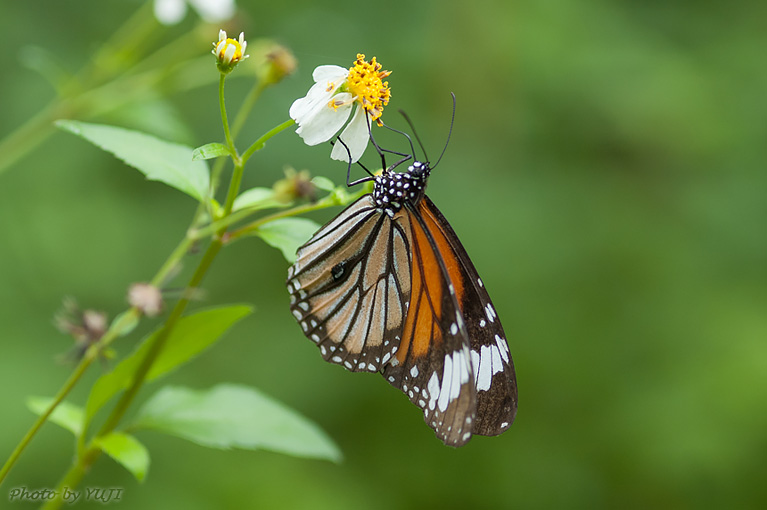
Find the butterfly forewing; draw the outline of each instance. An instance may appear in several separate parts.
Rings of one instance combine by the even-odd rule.
[[[426,225],[438,244],[456,294],[470,343],[472,371],[477,392],[477,413],[473,433],[483,435],[497,435],[506,430],[514,420],[517,408],[517,390],[515,372],[504,331],[487,291],[474,266],[457,236],[445,218],[429,198],[425,197],[419,204],[419,209]]]
[[[408,311],[396,359],[384,369],[384,378],[407,394],[411,401],[423,410],[425,421],[447,445],[460,446],[470,439],[475,415],[476,401],[468,345],[456,299],[437,246],[416,211],[403,217],[410,225],[412,249],[412,286]]]

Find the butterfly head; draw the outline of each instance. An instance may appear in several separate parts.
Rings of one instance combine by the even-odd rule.
[[[375,177],[373,197],[380,210],[391,217],[406,204],[415,205],[423,198],[430,171],[429,163],[416,161],[403,172],[394,172],[390,169],[382,174]]]

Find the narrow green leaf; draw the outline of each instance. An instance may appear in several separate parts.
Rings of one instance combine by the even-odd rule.
[[[162,182],[182,191],[200,201],[205,200],[209,190],[209,175],[207,165],[201,161],[192,161],[192,148],[182,145],[167,142],[146,134],[111,126],[85,123],[71,120],[60,120],[55,123],[60,128],[71,132],[87,140],[142,172],[148,179]]]
[[[334,190],[336,186],[331,180],[323,176],[316,176],[310,181],[318,188],[330,192]]]
[[[111,327],[119,327],[115,333],[119,336],[125,336],[131,333],[139,323],[139,318],[138,314],[131,311],[130,309],[117,315],[112,322]]]
[[[275,192],[272,188],[256,187],[247,190],[238,195],[234,202],[233,207],[234,211],[245,209],[257,210],[269,208],[282,208],[290,206],[292,204],[278,201]]]
[[[297,249],[307,241],[321,226],[314,221],[304,218],[280,218],[263,225],[256,230],[254,234],[260,237],[268,244],[281,250],[286,260],[292,264],[295,260],[295,256]]]
[[[135,426],[153,429],[183,438],[207,447],[226,449],[231,448],[264,449],[296,456],[340,461],[342,456],[338,447],[317,425],[293,410],[252,388],[233,384],[222,384],[208,390],[196,390],[180,387],[165,387],[153,396],[139,412]]]
[[[99,448],[132,473],[139,482],[143,481],[149,468],[150,463],[150,459],[148,451],[145,446],[141,443],[133,436],[119,432],[113,432],[101,437],[95,438],[94,442]]]
[[[217,341],[234,324],[252,312],[252,307],[241,305],[205,310],[183,318],[177,324],[174,330],[167,339],[164,347],[147,375],[146,381],[152,381],[191,359]],[[109,399],[129,385],[136,370],[146,354],[150,339],[159,334],[161,327],[146,338],[130,356],[124,359],[110,372],[100,377],[92,388],[86,406],[86,429],[95,414]]]
[[[84,414],[83,409],[79,406],[62,401],[48,418],[48,420],[71,432],[77,437],[82,433],[83,418]],[[34,413],[41,416],[49,407],[54,400],[53,398],[45,397],[28,396],[26,403],[28,408]]]
[[[231,153],[227,146],[220,143],[210,143],[194,149],[192,158],[194,161],[211,159],[217,157],[230,155]]]

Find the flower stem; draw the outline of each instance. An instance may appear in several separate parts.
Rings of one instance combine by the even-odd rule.
[[[226,76],[227,75],[221,72],[219,82],[219,103],[223,127],[227,146],[233,154],[237,154],[235,149],[230,130],[226,109],[224,91],[224,87]]]
[[[41,414],[16,447],[0,471],[0,485],[23,451],[35,435],[55,409],[64,399],[80,379],[95,358],[94,352],[95,344],[88,349],[85,355],[69,378],[44,413]]]
[[[261,149],[269,139],[289,127],[295,124],[294,119],[290,119],[275,127],[263,135],[252,144],[241,157],[243,164],[245,164],[252,154]]]
[[[189,295],[185,295],[176,304],[158,335],[153,337],[145,355],[135,373],[132,382],[108,417],[107,420],[99,431],[97,437],[106,435],[115,428],[129,407],[143,383],[149,370],[164,346],[167,339],[177,324],[190,301]],[[214,239],[208,248],[194,274],[187,285],[187,289],[197,288],[210,266],[213,260],[218,253],[222,245],[220,240]]]
[[[16,447],[0,471],[0,485],[29,443],[56,408],[66,397],[82,377],[92,363],[106,347],[110,345],[125,330],[125,324],[138,320],[140,313],[136,308],[130,308],[119,320],[114,322],[98,342],[89,348],[80,362],[44,413],[40,415]],[[188,236],[181,241],[158,271],[152,280],[152,285],[160,285],[188,250],[195,238]],[[82,435],[78,440],[78,450],[82,451],[84,447]]]

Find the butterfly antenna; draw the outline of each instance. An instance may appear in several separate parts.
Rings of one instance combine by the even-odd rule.
[[[414,157],[414,156],[393,151],[381,148],[376,142],[372,133],[370,118],[368,117],[366,112],[366,121],[368,129],[369,137],[372,143],[381,157],[382,165],[382,170],[386,172],[390,171],[397,167],[404,162]],[[385,152],[401,156],[404,157],[389,167],[386,163]],[[381,124],[390,129],[393,129],[383,123]],[[412,149],[412,141],[410,144]]]
[[[402,135],[406,137],[408,141],[411,148],[411,154],[414,159],[415,157],[415,152],[412,140],[410,136],[406,133],[390,126],[385,124],[381,124],[384,125],[382,126],[392,131]],[[398,153],[391,151],[394,153],[403,156],[406,154]],[[419,142],[420,144],[420,139]]]
[[[449,132],[446,141],[445,145],[436,163],[431,167],[433,169],[438,165],[446,151],[448,145],[451,137],[454,124],[456,108],[456,96],[452,91],[451,93],[453,105],[451,121]]]
[[[424,155],[424,158],[427,162],[429,159],[424,146],[417,132],[413,123],[409,117],[404,111],[400,109],[399,112],[405,119],[412,131]],[[412,146],[412,140],[411,142],[411,148]]]

